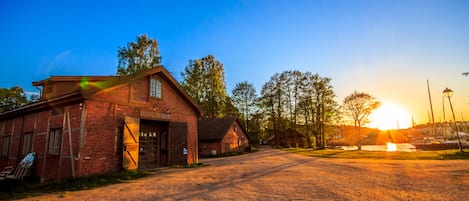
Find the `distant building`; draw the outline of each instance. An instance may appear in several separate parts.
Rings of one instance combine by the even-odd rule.
[[[296,131],[289,129],[285,131],[278,135],[279,137],[279,143],[278,145],[283,147],[308,147],[308,145],[306,137],[302,134],[297,131]],[[273,135],[269,138],[268,139],[269,143],[273,145],[277,145],[276,143],[277,142],[276,137],[277,136]]]
[[[199,152],[200,156],[212,156],[223,155],[232,152],[244,152],[249,150],[249,139],[247,133],[238,119],[234,117],[227,117],[223,118],[219,118],[199,119],[198,122],[199,144]]]
[[[201,116],[201,110],[164,67],[157,67],[129,76],[55,76],[33,83],[34,86],[43,87],[40,101],[18,108],[0,114],[0,169],[9,166],[16,166],[24,156],[30,152],[37,152],[37,159],[33,174],[44,180],[55,180],[70,177],[79,177],[123,170],[144,170],[167,165],[194,163],[198,163],[197,134],[197,118]]]

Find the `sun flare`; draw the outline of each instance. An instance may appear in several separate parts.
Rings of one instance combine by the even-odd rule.
[[[391,102],[383,101],[381,106],[370,115],[370,122],[369,126],[372,128],[377,128],[381,130],[399,129],[411,127],[411,114],[400,106]]]

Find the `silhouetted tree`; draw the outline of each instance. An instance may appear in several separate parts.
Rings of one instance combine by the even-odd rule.
[[[273,132],[275,136],[276,140],[280,139],[283,132],[298,133],[298,125],[303,125],[305,129],[304,134],[308,141],[308,146],[312,145],[311,140],[314,135],[314,146],[320,148],[325,148],[326,130],[327,125],[331,124],[337,114],[337,104],[334,100],[335,95],[330,84],[330,78],[325,78],[321,77],[317,74],[313,74],[309,72],[303,73],[299,71],[285,71],[280,74],[275,74],[268,82],[263,85],[260,101],[262,110],[267,116],[273,127]],[[299,143],[295,134],[293,137],[291,146],[295,146]],[[280,142],[276,141],[277,145]]]
[[[372,96],[364,92],[359,92],[355,91],[355,92],[345,98],[343,102],[343,107],[345,114],[351,117],[354,122],[354,125],[357,132],[358,141],[357,145],[359,150],[361,150],[361,144],[362,140],[361,131],[361,127],[369,122],[369,115],[376,109],[381,105],[381,102],[377,100]]]
[[[117,75],[127,75],[134,74],[141,71],[152,68],[157,67],[161,65],[161,57],[158,48],[158,44],[157,40],[150,38],[145,34],[144,34],[137,37],[137,42],[129,42],[126,47],[120,47],[118,51],[118,64]]]

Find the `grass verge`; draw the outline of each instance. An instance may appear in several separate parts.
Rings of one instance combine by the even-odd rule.
[[[469,160],[469,149],[465,149],[464,152],[459,152],[459,150],[446,150],[426,151],[404,152],[395,152],[373,151],[354,150],[354,151],[332,149],[318,150],[313,149],[295,148],[280,148],[290,152],[304,155],[313,157],[334,158],[359,159],[379,159],[402,160],[452,160],[456,159]]]

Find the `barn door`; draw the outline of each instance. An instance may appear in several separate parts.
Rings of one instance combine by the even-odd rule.
[[[170,156],[170,161],[171,165],[186,165],[187,163],[187,156],[188,152],[187,147],[187,123],[171,123],[170,130],[170,151],[171,149]]]
[[[137,118],[129,117],[125,117],[124,122],[123,145],[123,160],[122,164],[124,169],[127,170],[137,170],[138,168],[139,145],[139,119]]]

